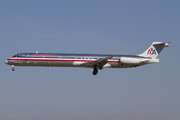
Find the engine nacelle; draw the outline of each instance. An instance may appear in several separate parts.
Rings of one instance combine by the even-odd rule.
[[[121,57],[120,60],[121,63],[128,64],[140,64],[141,63],[140,59],[136,58],[125,57]]]
[[[73,62],[74,67],[75,66],[78,66],[86,62]]]

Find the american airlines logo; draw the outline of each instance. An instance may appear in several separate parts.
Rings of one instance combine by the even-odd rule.
[[[156,56],[156,52],[155,49],[151,48],[150,48],[147,53],[148,56],[150,54],[151,55],[155,54]]]

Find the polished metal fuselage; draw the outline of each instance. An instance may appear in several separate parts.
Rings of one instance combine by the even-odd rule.
[[[83,65],[83,63],[91,62],[95,61],[111,56],[113,56],[113,58],[109,59],[107,64],[104,65],[103,68],[123,68],[134,67],[143,65],[147,64],[145,62],[137,63],[122,63],[121,60],[122,57],[127,58],[131,58],[141,60],[146,59],[148,58],[136,56],[130,55],[117,55],[99,54],[72,54],[54,53],[20,53],[13,56],[13,57],[6,60],[5,63],[9,65],[18,66],[37,66],[56,67],[81,67],[90,68],[94,68],[94,66],[92,65]]]

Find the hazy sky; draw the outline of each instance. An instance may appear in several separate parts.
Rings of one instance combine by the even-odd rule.
[[[41,116],[50,116],[62,114],[79,114],[83,115],[100,114],[106,115],[133,114],[141,116],[149,116],[163,118],[170,120],[180,120],[180,58],[179,54],[180,40],[180,0],[85,0],[7,0],[0,0],[0,49],[1,53],[0,62],[0,116],[4,116],[21,119],[24,119]],[[15,67],[16,71],[12,72],[10,67],[3,62],[15,54],[23,52],[34,52],[73,53],[93,53],[132,54],[136,55],[141,53],[148,48],[153,41],[160,41],[164,42],[171,41],[175,41],[169,48],[165,48],[159,56],[160,63],[135,68],[123,69],[103,69],[95,76],[92,75],[92,69],[78,68],[67,68],[29,67]]]

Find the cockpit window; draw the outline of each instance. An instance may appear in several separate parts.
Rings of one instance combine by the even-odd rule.
[[[22,57],[23,54],[17,54],[12,57]]]
[[[17,57],[17,54],[13,56],[13,57]]]

